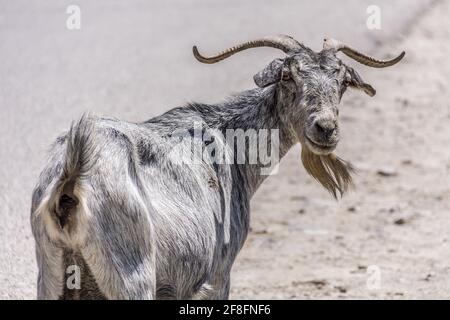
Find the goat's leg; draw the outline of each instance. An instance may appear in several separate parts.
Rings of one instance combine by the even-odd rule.
[[[38,267],[37,296],[38,299],[53,300],[59,299],[63,293],[64,278],[63,261],[63,250],[55,246],[44,233],[39,236],[41,240],[36,243],[36,255]]]
[[[109,299],[154,299],[156,283],[155,268],[155,249],[152,224],[147,210],[138,194],[131,192],[134,188],[124,186],[122,190],[109,191],[97,189],[95,197],[89,197],[88,205],[91,217],[89,225],[89,234],[85,247],[81,248],[81,253],[92,273],[101,292]]]
[[[59,299],[63,292],[64,271],[63,268],[63,249],[50,239],[46,231],[45,224],[43,217],[43,213],[38,211],[38,204],[42,201],[41,196],[35,191],[33,195],[33,199],[31,219],[31,225],[33,234],[36,240],[35,250],[38,269],[37,294],[37,299]]]
[[[229,274],[226,278],[226,279],[223,280],[221,285],[216,292],[216,294],[210,299],[221,300],[228,300],[229,298],[230,283],[230,279]]]
[[[194,297],[194,299],[207,300],[229,300],[230,279],[230,275],[228,274],[223,277],[221,277],[217,280],[216,280],[211,284],[207,284],[199,290]]]

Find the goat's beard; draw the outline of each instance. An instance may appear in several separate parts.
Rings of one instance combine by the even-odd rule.
[[[333,154],[325,155],[318,155],[314,153],[305,146],[302,146],[301,159],[306,171],[337,199],[339,194],[340,198],[353,185],[352,174],[354,172],[354,168],[349,162],[345,161]]]

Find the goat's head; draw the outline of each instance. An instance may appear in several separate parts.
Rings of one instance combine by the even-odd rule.
[[[286,121],[291,124],[299,141],[302,145],[302,159],[306,169],[311,174],[330,191],[336,196],[336,189],[342,194],[351,182],[350,172],[351,168],[349,164],[332,155],[339,141],[338,106],[343,95],[348,87],[359,89],[370,96],[374,96],[376,92],[372,86],[364,82],[356,71],[342,62],[336,53],[341,52],[360,63],[375,68],[382,68],[391,66],[399,62],[404,56],[404,52],[394,59],[386,61],[378,60],[355,50],[334,39],[324,39],[323,51],[318,52],[313,51],[289,36],[282,35],[268,37],[244,43],[228,49],[214,56],[206,57],[200,54],[194,45],[193,50],[194,56],[201,62],[210,64],[218,62],[236,53],[250,48],[261,47],[270,47],[279,49],[286,53],[286,57],[282,59],[276,59],[254,76],[254,82],[262,88],[277,84],[282,99],[291,99],[290,108],[283,115]]]

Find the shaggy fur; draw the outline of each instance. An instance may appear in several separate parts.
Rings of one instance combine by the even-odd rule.
[[[267,176],[260,173],[265,163],[238,163],[237,146],[230,145],[222,138],[229,129],[254,130],[279,130],[279,144],[276,150],[282,158],[292,146],[300,142],[302,146],[302,161],[307,171],[335,196],[343,194],[351,183],[351,165],[331,154],[339,141],[338,104],[347,87],[366,88],[355,71],[336,58],[336,50],[327,49],[317,53],[299,44],[298,50],[281,59],[276,59],[254,77],[258,88],[243,92],[215,105],[192,103],[141,123],[132,123],[109,118],[83,117],[53,144],[48,163],[42,172],[32,197],[31,224],[36,243],[38,269],[38,299],[227,299],[229,294],[231,267],[248,234],[250,217],[250,199]],[[189,140],[198,141],[205,149],[210,142],[197,138],[193,123],[199,123],[203,129],[213,129],[212,140],[223,148],[226,157],[235,161],[223,164],[203,161],[190,165],[181,161],[185,155],[179,151],[181,146],[190,148]],[[66,285],[69,267],[74,264],[81,270],[81,289],[72,292]],[[189,133],[190,139],[180,141],[174,137],[180,131]]]
[[[313,177],[337,199],[338,193],[342,197],[345,192],[347,192],[349,187],[353,185],[351,174],[354,172],[353,166],[348,162],[341,159],[333,154],[327,155],[317,155],[313,153],[307,148],[303,148],[301,154],[302,163],[309,174]]]

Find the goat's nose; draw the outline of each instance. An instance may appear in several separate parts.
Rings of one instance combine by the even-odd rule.
[[[315,130],[320,134],[326,136],[324,137],[329,137],[333,134],[336,129],[336,125],[335,121],[327,119],[322,119],[315,121]]]

